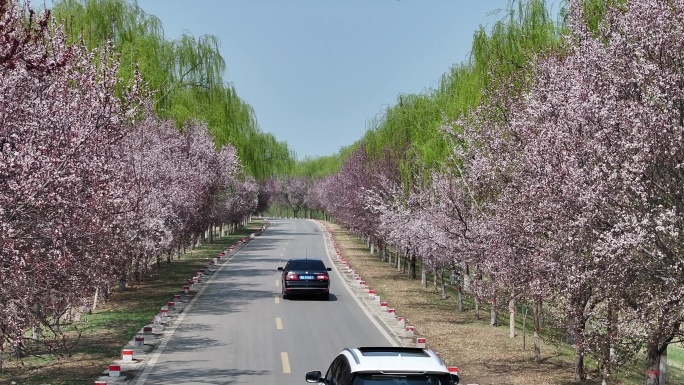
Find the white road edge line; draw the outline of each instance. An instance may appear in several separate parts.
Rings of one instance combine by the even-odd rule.
[[[145,364],[145,368],[140,377],[135,383],[137,385],[143,385],[151,372],[154,368],[154,366],[161,355],[165,347],[177,328],[182,322],[185,316],[190,310],[196,301],[203,293],[216,276],[218,272],[224,268],[228,262],[231,262],[234,257],[245,248],[249,246],[249,242],[223,263],[220,266],[209,278],[202,287],[184,309],[177,319],[173,326],[163,338],[162,341],[150,357],[149,361]]]
[[[326,253],[331,264],[338,278],[343,284],[347,291],[356,302],[359,307],[376,327],[394,347],[402,346],[395,340],[377,320],[373,315],[363,304],[360,299],[352,290],[347,281],[336,266],[330,253],[329,240],[327,237],[325,228],[319,221],[313,221],[318,225],[321,230],[325,245]]]

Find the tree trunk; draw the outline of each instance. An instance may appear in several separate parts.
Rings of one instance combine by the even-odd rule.
[[[515,329],[515,320],[516,308],[515,297],[511,296],[509,303],[509,336],[510,338],[514,338],[516,334]]]
[[[141,274],[140,269],[140,264],[142,257],[142,255],[138,255],[140,256],[136,257],[134,263],[133,262],[134,267],[133,270],[134,268],[133,274],[134,272],[134,281],[139,283]]]
[[[416,265],[416,258],[413,254],[410,258],[409,265],[409,275],[411,279],[415,279],[417,278]]]
[[[99,286],[96,290],[94,295],[92,309],[95,310],[98,304],[99,290]]]
[[[498,325],[497,320],[497,301],[495,297],[491,302],[490,317],[490,326],[494,326],[494,327]]]
[[[585,346],[586,345],[584,337],[584,325],[578,322],[572,329],[573,333],[572,333],[574,341],[575,355],[575,381],[582,381],[586,380],[586,372],[584,364]]]
[[[523,339],[523,350],[526,350],[526,328],[527,310],[527,306],[525,306],[523,307],[522,316],[522,329],[523,335],[522,333]]]
[[[541,362],[540,336],[542,313],[542,300],[541,296],[534,296],[533,313],[533,322],[534,332],[533,336],[534,344],[534,360],[537,364]]]
[[[447,299],[447,295],[446,284],[444,277],[444,270],[440,271],[440,275],[442,294],[442,299]]]
[[[121,278],[120,276],[118,287],[119,291],[124,291],[126,288],[126,284],[127,278],[126,279],[126,274],[125,270],[122,274]]]
[[[428,287],[427,286],[427,281],[426,272],[424,266],[423,267],[421,270],[421,283],[424,288]]]
[[[472,293],[472,278],[469,274],[465,273],[463,277],[463,290],[467,293]]]
[[[465,311],[464,310],[464,305],[463,301],[462,288],[459,283],[459,285],[457,288],[457,298],[458,310],[461,312]]]
[[[480,302],[478,297],[475,294],[474,298],[475,308],[475,317],[478,321],[480,318],[480,311],[479,306]]]
[[[433,290],[436,294],[437,290],[437,274],[437,270],[434,270],[433,273]]]
[[[582,381],[586,380],[586,372],[584,366],[584,348],[578,345],[575,349],[575,365],[574,363],[575,371],[575,381]]]
[[[668,343],[662,344],[649,342],[647,346],[646,356],[646,385],[665,385],[666,383],[667,350]]]

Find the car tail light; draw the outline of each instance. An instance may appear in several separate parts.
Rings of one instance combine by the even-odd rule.
[[[286,280],[289,281],[294,280],[298,280],[298,278],[296,274],[294,273],[288,273],[286,277]]]
[[[319,280],[329,280],[329,276],[325,274],[320,274],[316,276],[316,279]]]

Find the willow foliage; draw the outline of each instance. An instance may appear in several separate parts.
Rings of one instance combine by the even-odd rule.
[[[361,140],[365,145],[370,159],[389,155],[399,160],[399,167],[404,184],[418,183],[426,171],[445,168],[449,153],[447,143],[440,129],[446,119],[455,118],[464,114],[479,103],[488,87],[496,80],[525,79],[525,71],[536,55],[543,51],[558,49],[563,26],[552,19],[546,4],[543,0],[531,0],[526,2],[511,2],[504,16],[488,31],[482,26],[474,33],[471,53],[468,61],[455,65],[441,77],[438,88],[421,94],[400,95],[395,105],[388,107],[380,117],[372,121],[370,129]],[[524,80],[517,87],[524,87]]]
[[[66,32],[72,41],[82,40],[89,48],[98,47],[110,40],[121,56],[119,75],[125,79],[131,78],[136,68],[154,93],[156,111],[163,117],[172,118],[180,129],[187,121],[196,119],[207,122],[218,148],[229,142],[238,149],[238,155],[248,172],[258,179],[265,179],[276,174],[286,172],[292,168],[294,155],[285,142],[279,142],[272,136],[261,131],[251,106],[239,97],[233,85],[225,82],[222,75],[226,72],[226,64],[219,52],[219,39],[211,35],[195,37],[186,33],[174,40],[166,40],[160,20],[144,12],[137,4],[121,0],[61,0],[54,3],[53,12],[58,20],[63,20]]]

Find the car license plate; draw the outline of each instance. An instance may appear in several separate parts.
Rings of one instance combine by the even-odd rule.
[[[312,275],[301,275],[300,274],[299,279],[304,280],[312,280],[316,278]]]

